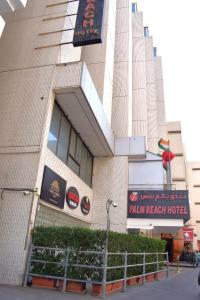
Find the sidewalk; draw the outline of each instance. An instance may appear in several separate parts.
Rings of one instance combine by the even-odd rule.
[[[200,268],[193,269],[189,268],[182,268],[180,273],[176,273],[174,268],[170,268],[170,275],[168,278],[157,281],[145,283],[143,286],[135,287],[129,287],[125,293],[121,292],[115,293],[106,297],[107,300],[174,300],[199,300],[200,294],[200,288],[197,283],[198,275]],[[96,300],[102,298],[91,296],[90,294],[86,294],[82,295],[70,293],[63,294],[60,292],[53,290],[38,289],[29,287],[25,288],[7,287],[0,287],[0,300]]]

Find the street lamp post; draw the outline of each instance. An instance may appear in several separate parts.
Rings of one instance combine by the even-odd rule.
[[[109,231],[110,229],[110,206],[117,207],[117,203],[110,199],[108,199],[106,203],[107,220],[106,231],[105,249],[104,263],[103,278],[103,284],[102,295],[104,299],[106,295],[106,291],[107,275],[107,266],[108,252],[107,254],[108,248]]]
[[[113,207],[117,207],[117,203],[110,199],[108,199],[106,203],[107,220],[106,233],[105,251],[107,252],[108,248],[108,240],[109,236],[110,224],[110,206],[112,205]]]

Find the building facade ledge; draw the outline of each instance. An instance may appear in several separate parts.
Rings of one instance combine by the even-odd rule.
[[[55,93],[57,102],[62,108],[75,128],[82,138],[94,156],[110,156],[114,155],[114,136],[110,125],[108,121],[101,102],[89,72],[85,63],[80,62],[67,65],[67,66],[60,65],[56,67],[53,85],[53,89]]]

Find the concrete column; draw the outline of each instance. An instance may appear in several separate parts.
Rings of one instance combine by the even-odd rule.
[[[155,154],[158,153],[158,145],[157,147],[158,139],[158,125],[157,104],[156,82],[155,67],[155,62],[153,45],[153,41],[152,37],[146,37],[145,41],[146,45],[146,78],[147,100],[147,118],[148,140],[148,145],[147,149]]]
[[[157,102],[157,106],[158,112],[157,110],[158,122],[158,129],[159,139],[162,138],[166,138],[167,136],[167,128],[165,110],[165,103],[164,94],[163,79],[162,64],[162,60],[160,56],[156,56],[155,59],[155,66],[156,86]]]
[[[126,232],[127,208],[127,199],[128,177],[128,161],[127,157],[113,157],[109,158],[95,158],[94,162],[93,177],[93,191],[94,195],[93,208],[93,217],[92,228],[99,229],[97,228],[106,229],[106,202],[108,198],[112,200],[118,204],[117,208],[111,207],[110,212],[110,216],[111,224],[110,229],[114,231],[122,232]]]
[[[143,14],[137,11],[132,14],[133,37],[132,41],[133,45],[133,88],[132,92],[133,96],[133,103],[132,114],[133,118],[132,123],[132,132],[133,136],[145,136],[147,140],[147,97],[146,74],[146,65],[145,46],[145,42],[143,22]]]
[[[112,128],[114,132],[115,136],[119,137],[128,136],[131,127],[130,108],[132,104],[132,96],[131,89],[132,81],[131,54],[130,47],[132,44],[131,38],[132,38],[130,22],[131,18],[131,10],[130,1],[126,0],[127,1],[117,1],[117,8],[116,23],[115,48],[114,79],[113,92],[112,115]]]

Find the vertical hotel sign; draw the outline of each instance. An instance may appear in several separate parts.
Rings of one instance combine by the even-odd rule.
[[[102,30],[103,16],[104,0],[79,0],[79,4],[76,22],[73,40],[73,46],[75,47],[93,44],[102,43]]]

